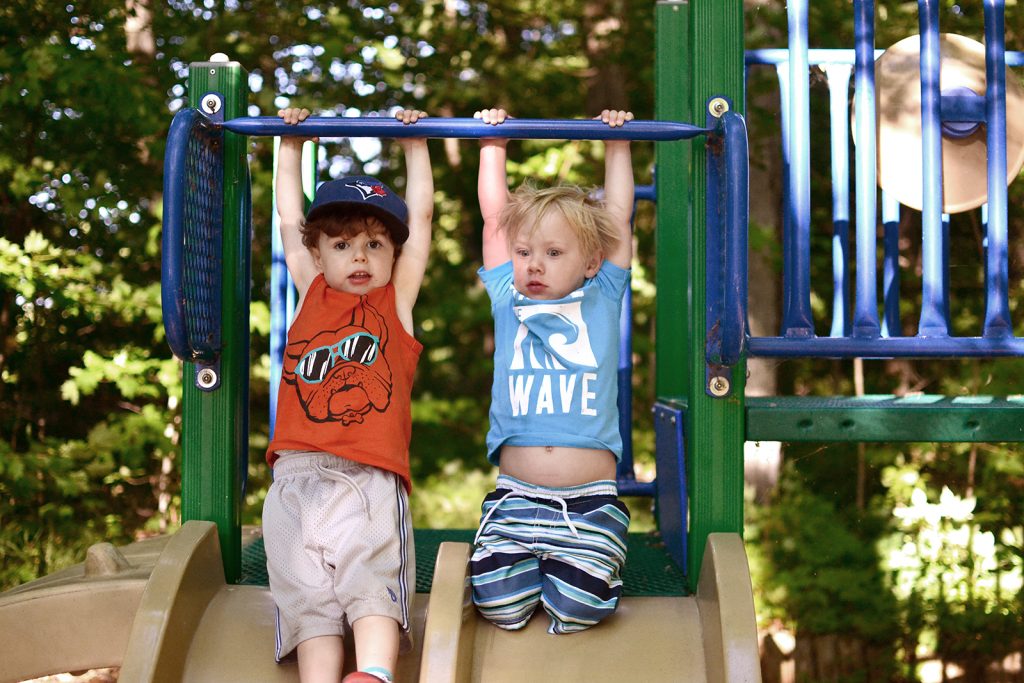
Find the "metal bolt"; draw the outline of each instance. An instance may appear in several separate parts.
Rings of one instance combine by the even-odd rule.
[[[716,97],[709,102],[708,109],[710,114],[716,118],[720,117],[725,113],[729,111],[729,104],[727,100],[720,97]]]
[[[215,114],[221,109],[222,103],[221,98],[214,94],[208,94],[202,100],[202,110],[207,114]]]
[[[217,374],[213,369],[207,368],[202,368],[197,374],[196,380],[199,387],[205,389],[209,389],[213,387],[217,384],[218,378]]]
[[[730,387],[730,383],[727,378],[720,376],[714,376],[709,380],[708,387],[710,394],[716,397],[724,397],[729,393]]]

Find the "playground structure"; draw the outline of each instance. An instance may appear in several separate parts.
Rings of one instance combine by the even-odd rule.
[[[656,3],[656,120],[612,130],[588,121],[509,121],[502,129],[509,137],[654,139],[656,145],[658,236],[657,271],[656,482],[636,482],[627,457],[619,474],[622,494],[655,496],[663,551],[632,536],[620,612],[595,629],[563,639],[547,637],[540,619],[518,634],[499,631],[477,617],[466,595],[467,535],[428,530],[417,535],[422,590],[414,603],[415,650],[400,660],[398,680],[449,681],[559,680],[760,681],[751,588],[742,543],[743,441],[1024,441],[1021,402],[1013,399],[923,397],[747,398],[744,390],[746,357],[900,357],[1017,356],[1024,350],[1009,320],[1006,188],[1008,151],[1006,63],[1022,63],[1003,47],[1003,1],[985,0],[985,92],[945,94],[939,78],[938,2],[920,0],[921,130],[922,304],[918,335],[901,336],[893,192],[882,193],[882,316],[878,315],[876,256],[876,129],[892,130],[874,116],[888,83],[876,80],[873,2],[855,0],[857,43],[853,51],[807,50],[807,0],[789,0],[789,50],[744,53],[741,0],[664,1]],[[121,681],[297,680],[296,668],[273,663],[273,605],[240,524],[241,489],[247,455],[248,324],[250,228],[245,136],[290,133],[276,118],[246,116],[245,74],[236,62],[214,61],[191,65],[189,87],[196,108],[179,113],[171,127],[165,173],[164,308],[169,343],[185,364],[182,452],[182,531],[125,547],[95,546],[81,564],[0,596],[0,631],[23,634],[21,646],[0,660],[0,682],[65,670],[121,665]],[[782,331],[775,337],[751,337],[746,325],[746,132],[742,116],[745,67],[775,64],[781,80],[786,186]],[[959,126],[959,139],[986,149],[986,316],[980,336],[950,336],[943,177],[962,167],[943,159],[944,129]],[[823,64],[833,96],[833,159],[845,159],[849,149],[848,88],[853,75],[855,120],[855,255],[849,249],[849,180],[834,163],[835,295],[830,333],[818,337],[810,313],[809,65]],[[467,137],[493,136],[493,130],[472,120],[427,119],[411,130],[386,119],[313,119],[302,125],[308,135]],[[645,558],[651,558],[667,584],[643,594]],[[849,298],[852,260],[856,265],[852,307]]]

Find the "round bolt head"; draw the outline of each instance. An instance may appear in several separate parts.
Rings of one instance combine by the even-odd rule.
[[[213,370],[209,368],[203,368],[197,375],[197,384],[202,388],[210,388],[216,385],[218,380],[217,373]]]
[[[710,394],[716,397],[724,397],[729,393],[731,385],[727,378],[720,376],[714,376],[709,380],[708,389]]]
[[[215,114],[221,109],[222,101],[220,97],[212,92],[202,97],[201,106],[202,111],[207,114]]]

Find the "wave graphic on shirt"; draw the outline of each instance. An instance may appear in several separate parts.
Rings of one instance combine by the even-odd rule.
[[[516,334],[510,370],[535,369],[548,369],[561,370],[569,366],[597,368],[597,361],[591,345],[588,327],[582,316],[582,300],[567,303],[547,304],[533,304],[526,306],[515,306],[514,311],[520,323]]]

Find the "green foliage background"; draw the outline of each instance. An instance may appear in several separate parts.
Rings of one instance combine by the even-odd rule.
[[[634,3],[414,2],[281,3],[270,0],[150,3],[154,51],[129,51],[126,33],[134,11],[122,0],[51,4],[17,0],[0,8],[0,335],[0,586],[16,585],[79,557],[96,539],[120,542],[177,526],[180,370],[164,343],[159,300],[159,259],[163,147],[170,116],[186,102],[187,65],[224,51],[250,72],[251,113],[273,114],[284,105],[306,106],[319,113],[387,115],[395,106],[417,107],[436,115],[468,116],[485,106],[504,106],[520,117],[587,117],[608,106],[632,108],[642,118],[652,117],[650,46],[626,48],[629,36],[652,34],[652,13]],[[490,379],[489,312],[475,273],[480,261],[480,222],[475,197],[476,144],[432,141],[437,209],[432,263],[417,308],[417,335],[426,347],[416,384],[413,458],[418,524],[470,526],[493,475],[482,457]],[[262,460],[268,425],[268,292],[272,159],[271,140],[250,141],[254,224],[252,435],[247,521],[257,523],[268,474]],[[514,181],[527,176],[595,185],[602,169],[600,145],[584,142],[557,145],[537,142],[512,145]],[[367,171],[402,186],[400,152],[389,140],[380,149],[341,140],[323,146],[320,177]],[[649,330],[650,277],[638,274],[638,324]],[[652,149],[637,145],[638,181],[648,183]],[[640,339],[637,353],[649,353],[650,342]],[[649,221],[639,240],[651,241]],[[632,78],[611,77],[628,67]]]
[[[180,369],[164,343],[159,304],[159,257],[163,146],[172,113],[184,104],[187,65],[224,51],[250,72],[251,114],[271,114],[286,104],[347,116],[415,106],[437,116],[468,116],[482,107],[503,106],[519,117],[562,118],[593,115],[605,107],[629,108],[640,118],[653,118],[653,4],[616,0],[541,2],[531,0],[304,3],[257,0],[152,2],[153,52],[128,51],[126,33],[131,3],[115,0],[52,3],[12,0],[0,6],[0,436],[0,588],[15,585],[82,558],[86,546],[98,540],[122,541],[175,529],[177,518]],[[769,507],[751,506],[749,538],[761,615],[807,634],[842,632],[870,641],[895,642],[900,675],[912,679],[918,642],[965,664],[1019,648],[1024,599],[1019,590],[987,591],[980,568],[937,592],[930,577],[975,560],[948,550],[914,576],[885,564],[896,546],[925,532],[899,527],[891,513],[911,506],[915,488],[935,503],[943,489],[978,501],[964,527],[993,535],[996,572],[1010,578],[1024,555],[1024,468],[1015,447],[914,444],[868,448],[834,445],[787,446],[783,481]],[[437,205],[433,257],[416,312],[418,336],[426,348],[415,386],[413,453],[417,526],[473,526],[480,498],[493,479],[483,457],[490,370],[489,312],[474,272],[480,263],[480,220],[475,198],[476,146],[467,141],[431,142]],[[253,354],[250,485],[246,521],[257,522],[268,476],[261,454],[266,444],[269,362],[267,355],[271,148],[269,139],[250,141],[254,215]],[[1016,394],[1022,382],[1019,360],[992,362],[873,362],[865,368],[866,393]],[[650,469],[649,408],[653,399],[653,216],[646,206],[637,217],[638,262],[634,270],[635,419],[638,466]],[[602,167],[599,143],[513,142],[511,176],[597,185]],[[983,306],[979,219],[964,215],[952,220],[953,323],[959,335],[977,330]],[[400,151],[387,140],[379,150],[340,140],[324,146],[320,177],[366,171],[401,186]],[[781,393],[852,393],[852,366],[838,361],[789,361],[778,366]],[[813,139],[814,282],[829,282],[830,195],[827,139]],[[854,37],[849,1],[812,2],[811,47],[850,47]],[[785,45],[785,4],[747,1],[748,48]],[[877,0],[879,47],[916,32],[916,3]],[[1024,185],[1011,186],[1011,306],[1018,311],[1024,246],[1019,211]],[[981,2],[942,2],[943,29],[981,39]],[[749,107],[751,136],[768,135],[779,125],[776,107]],[[1011,1],[1006,18],[1008,46],[1024,45],[1024,7]],[[918,290],[919,255],[912,239],[905,251],[904,292]],[[778,235],[761,227],[751,245],[779,262]],[[635,144],[637,182],[651,182],[652,148]],[[749,101],[774,90],[773,77],[751,71]],[[826,332],[830,291],[814,291],[818,333]],[[812,84],[812,117],[827,117],[822,81]],[[901,314],[911,335],[920,303],[909,297]],[[652,525],[642,502],[633,502],[637,529]],[[866,477],[863,501],[854,489],[859,461]],[[903,229],[910,236],[919,226],[908,213]]]

